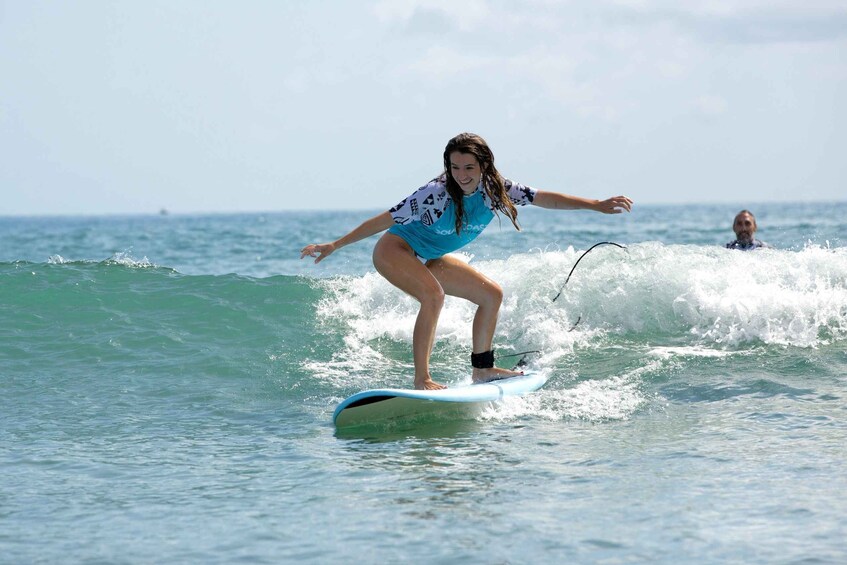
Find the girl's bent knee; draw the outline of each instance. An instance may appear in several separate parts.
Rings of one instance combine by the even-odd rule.
[[[504,293],[502,288],[499,284],[495,283],[489,283],[485,285],[485,294],[488,304],[493,307],[499,308],[502,302]]]
[[[440,311],[444,304],[445,300],[445,294],[442,288],[440,287],[431,289],[418,299],[422,309],[431,309],[436,311]]]

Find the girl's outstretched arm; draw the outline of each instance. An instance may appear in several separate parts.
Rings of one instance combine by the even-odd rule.
[[[625,211],[629,212],[633,203],[631,199],[625,196],[616,196],[604,200],[588,199],[554,192],[538,190],[532,204],[541,207],[551,209],[566,209],[570,210],[583,209],[588,209],[608,214],[617,214]]]
[[[310,244],[304,247],[301,251],[301,259],[307,256],[316,257],[315,263],[318,263],[338,249],[342,247],[356,242],[383,231],[391,227],[395,223],[390,213],[387,211],[367,220],[347,234],[333,242],[318,244]]]

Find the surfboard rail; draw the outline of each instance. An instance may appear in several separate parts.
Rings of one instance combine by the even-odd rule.
[[[543,373],[529,372],[525,374],[485,383],[462,385],[439,390],[394,389],[390,388],[366,390],[355,394],[342,401],[336,408],[333,414],[333,423],[338,428],[383,423],[417,417],[426,414],[472,414],[488,404],[510,396],[522,396],[540,389],[548,379]]]

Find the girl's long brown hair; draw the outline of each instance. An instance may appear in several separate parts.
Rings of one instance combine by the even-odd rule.
[[[507,193],[502,175],[498,171],[495,166],[493,153],[483,138],[475,134],[469,133],[461,133],[450,140],[445,148],[443,156],[447,191],[454,203],[456,214],[455,232],[459,234],[465,221],[463,200],[464,194],[457,181],[453,178],[450,157],[452,153],[457,151],[461,153],[473,155],[478,161],[482,174],[481,181],[486,194],[493,204],[495,211],[503,212],[509,218],[516,229],[521,231],[517,221],[517,210]]]

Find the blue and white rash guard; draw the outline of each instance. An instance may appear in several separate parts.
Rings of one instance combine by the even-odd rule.
[[[480,183],[475,192],[463,197],[465,220],[459,235],[455,229],[455,206],[447,191],[445,178],[442,176],[431,181],[389,210],[396,224],[387,231],[403,238],[412,248],[418,256],[424,259],[434,259],[457,250],[471,242],[484,230],[494,217],[494,206]],[[522,205],[532,204],[536,193],[535,189],[504,179],[507,194],[514,205]]]

